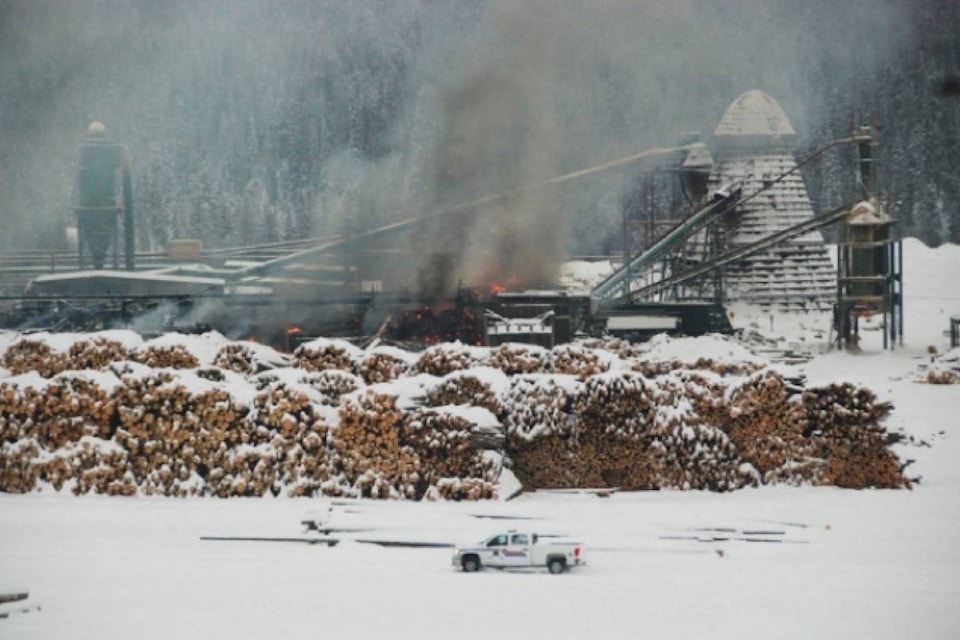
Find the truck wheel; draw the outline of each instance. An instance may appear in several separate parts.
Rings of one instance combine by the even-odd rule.
[[[461,563],[463,572],[475,572],[479,570],[480,566],[480,562],[478,556],[474,555],[468,555],[463,557]]]
[[[563,558],[552,558],[548,560],[547,566],[548,570],[551,574],[559,574],[564,572],[566,568],[566,564]]]

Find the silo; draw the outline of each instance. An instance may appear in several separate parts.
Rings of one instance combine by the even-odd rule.
[[[119,249],[119,217],[124,214],[126,260],[128,268],[132,268],[132,209],[130,201],[130,181],[127,149],[122,145],[108,142],[105,138],[105,128],[100,122],[93,122],[88,129],[88,136],[81,145],[79,155],[79,165],[73,210],[77,219],[80,267],[84,267],[88,258],[95,269],[103,269],[112,247],[113,253],[113,266],[117,267],[117,253]]]

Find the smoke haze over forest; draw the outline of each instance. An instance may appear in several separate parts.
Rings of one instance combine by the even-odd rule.
[[[138,249],[159,250],[172,238],[198,237],[210,248],[360,231],[677,141],[686,130],[710,134],[730,102],[745,90],[762,89],[782,104],[799,135],[798,154],[849,134],[855,124],[875,124],[880,138],[879,187],[890,195],[904,232],[931,244],[960,241],[960,98],[939,92],[945,78],[960,76],[960,8],[948,0],[892,1],[775,0],[575,1],[424,0],[313,2],[134,0],[0,0],[0,250],[64,247],[79,144],[92,120],[105,122],[109,137],[128,146],[132,155]],[[548,191],[505,200],[485,224],[433,230],[421,240],[469,254],[478,240],[535,247],[535,256],[504,247],[502,253],[549,268],[567,252],[582,254],[615,250],[622,203],[636,176],[628,170],[608,172]],[[853,193],[853,162],[842,153],[832,154],[807,175],[815,208],[822,211],[848,201]],[[464,269],[485,269],[464,255]]]

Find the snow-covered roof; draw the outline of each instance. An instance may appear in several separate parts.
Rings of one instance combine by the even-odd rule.
[[[751,136],[777,137],[792,136],[796,133],[783,109],[777,101],[761,90],[752,90],[740,95],[728,108],[714,132],[714,137],[738,137]]]

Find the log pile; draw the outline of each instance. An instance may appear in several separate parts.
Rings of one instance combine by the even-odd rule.
[[[496,416],[501,417],[506,413],[498,395],[490,385],[468,371],[455,372],[446,376],[437,384],[428,390],[425,397],[425,404],[430,407],[438,407],[448,405],[467,405],[486,409]]]
[[[153,368],[191,369],[200,366],[198,358],[185,347],[181,345],[145,345],[134,350],[130,355],[131,360]]]
[[[487,350],[467,346],[457,342],[455,343],[436,345],[424,350],[414,366],[413,371],[417,373],[424,373],[440,377],[446,376],[450,373],[488,364]]]
[[[481,433],[457,406],[489,411],[505,428],[502,450],[525,487],[620,487],[626,489],[680,488],[726,491],[760,483],[824,484],[851,487],[909,487],[881,422],[893,408],[866,389],[845,383],[801,390],[774,370],[756,370],[757,363],[641,361],[630,346],[604,343],[610,350],[578,344],[547,350],[508,345],[491,351],[457,344],[436,346],[417,356],[376,350],[366,354],[343,341],[314,341],[297,350],[298,367],[257,373],[256,354],[242,343],[222,346],[211,366],[197,368],[197,358],[184,347],[151,345],[128,351],[119,343],[98,337],[74,341],[67,351],[56,351],[42,340],[20,340],[6,349],[2,363],[13,375],[36,371],[47,377],[0,378],[0,491],[67,490],[77,493],[238,496],[319,494],[414,499],[477,499],[495,496],[498,468],[481,450],[499,441]],[[397,400],[410,390],[403,377],[420,373],[444,374],[435,385],[420,381],[425,407],[402,408]],[[80,365],[101,371],[95,374],[67,371]]]
[[[334,369],[306,373],[300,377],[299,381],[320,393],[322,403],[331,406],[338,406],[342,396],[352,393],[364,386],[362,379],[348,372]]]
[[[609,486],[632,490],[656,489],[666,486],[668,457],[657,439],[655,385],[634,371],[621,374],[602,374],[588,379],[581,388],[575,401],[575,407],[579,415],[576,438],[581,449],[579,460],[581,480],[589,486]]]
[[[690,370],[698,370],[709,371],[721,375],[732,375],[739,376],[750,375],[763,369],[763,365],[750,362],[727,362],[719,361],[709,358],[700,358],[688,363],[678,360],[653,360],[641,359],[634,362],[630,368],[647,377],[653,377],[677,371]]]
[[[515,376],[503,398],[503,423],[506,430],[506,447],[512,462],[515,475],[525,488],[566,488],[582,486],[582,476],[579,466],[579,447],[576,436],[577,420],[573,410],[579,383],[567,376],[531,376]]]
[[[332,369],[353,372],[355,361],[359,359],[361,351],[356,347],[345,341],[319,339],[299,346],[293,353],[295,367],[309,371],[321,371]]]
[[[421,461],[411,447],[400,445],[400,426],[403,420],[403,413],[396,405],[396,397],[370,392],[362,392],[344,399],[340,409],[340,424],[331,434],[331,446],[339,455],[344,477],[349,487],[361,497],[388,498],[406,497],[415,498],[425,490],[425,483],[420,473]]]
[[[930,369],[918,380],[923,383],[941,385],[960,384],[960,372],[950,369]]]
[[[585,379],[600,373],[604,373],[610,370],[610,361],[601,357],[605,350],[598,349],[587,349],[580,345],[566,344],[559,345],[552,350],[551,359],[551,372],[560,374],[574,375],[581,379]]]
[[[720,428],[727,434],[737,447],[743,460],[753,466],[766,482],[789,481],[799,475],[806,481],[815,470],[810,467],[803,440],[803,428],[798,419],[795,403],[790,402],[789,389],[781,376],[773,372],[762,372],[751,377],[734,391],[726,411],[726,420],[718,419]]]
[[[871,390],[845,383],[804,390],[800,403],[800,424],[809,440],[807,446],[811,457],[825,461],[821,466],[819,477],[815,478],[816,484],[853,488],[897,488],[910,486],[910,481],[903,477],[899,460],[888,448],[888,435],[879,423],[892,409],[892,404],[879,401]]]
[[[249,346],[239,343],[231,343],[222,346],[218,351],[213,360],[212,364],[216,367],[242,374],[251,374],[256,373],[260,370],[255,366],[255,357],[252,350]]]
[[[412,366],[410,359],[406,358],[395,352],[400,350],[376,349],[371,353],[364,355],[357,365],[357,372],[366,384],[369,385],[392,381],[404,376],[409,372]]]
[[[33,371],[44,377],[51,377],[69,368],[68,359],[66,354],[55,352],[46,342],[27,339],[18,341],[9,347],[4,355],[3,366],[13,374],[18,375]]]
[[[540,373],[548,373],[550,369],[550,351],[540,346],[506,343],[492,350],[489,357],[489,366],[500,370],[509,375]]]
[[[472,431],[474,426],[462,416],[431,409],[420,409],[406,415],[401,431],[401,439],[404,445],[412,449],[419,461],[421,483],[414,494],[419,498],[427,494],[453,500],[495,498],[497,494],[495,482],[500,470],[484,456],[483,451],[474,446]]]

